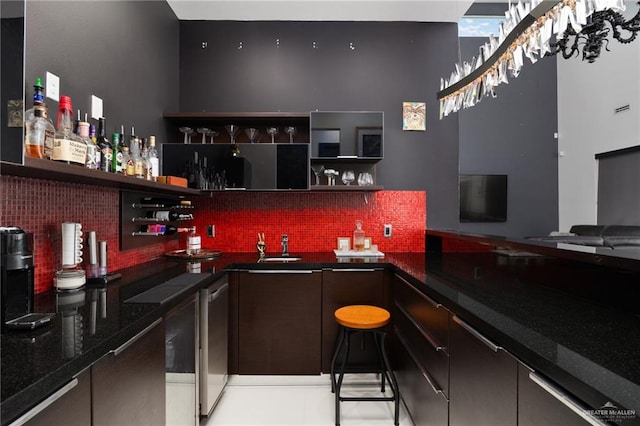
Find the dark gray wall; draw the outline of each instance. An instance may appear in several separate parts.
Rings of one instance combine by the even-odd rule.
[[[457,223],[458,124],[456,116],[440,121],[436,96],[440,78],[449,74],[458,56],[457,26],[453,24],[432,23],[366,22],[258,22],[182,21],[180,27],[180,110],[184,112],[213,111],[219,112],[242,111],[301,111],[322,110],[335,111],[358,110],[385,111],[384,158],[377,167],[378,183],[391,190],[427,190],[427,223],[430,228],[454,228]],[[402,132],[402,105],[403,101],[427,102],[427,132]]]
[[[132,125],[140,136],[157,135],[159,143],[166,139],[165,123],[162,117],[163,111],[175,111],[178,106],[178,92],[179,22],[167,2],[151,1],[27,1],[26,36],[25,98],[31,100],[33,92],[32,86],[37,76],[45,77],[46,70],[60,76],[60,94],[71,96],[74,109],[89,113],[91,94],[103,98],[108,133],[124,124],[129,134]],[[50,115],[55,123],[58,104],[47,99]]]
[[[23,59],[24,3],[19,1],[1,1],[0,6],[1,25],[0,44],[1,83],[0,92],[0,129],[0,160],[22,163],[22,127],[8,127],[8,115],[7,106],[8,100],[18,100],[23,98],[22,78],[23,72]]]
[[[554,134],[557,130],[557,96],[556,57],[546,57],[533,64],[527,59],[518,78],[510,78],[509,83],[498,86],[496,99],[486,98],[479,104],[469,109],[458,112],[460,127],[460,174],[508,174],[508,204],[507,221],[503,223],[460,223],[460,229],[464,231],[507,236],[520,236],[543,235],[558,229],[558,189],[557,144]],[[478,38],[461,38],[460,45],[461,57],[469,62],[478,51],[478,46],[487,40]]]

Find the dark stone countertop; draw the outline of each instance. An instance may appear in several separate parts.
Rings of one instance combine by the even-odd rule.
[[[227,270],[248,269],[285,269],[368,268],[375,266],[391,268],[532,368],[542,373],[593,406],[598,407],[609,401],[640,414],[640,311],[634,289],[640,284],[640,273],[552,257],[508,258],[495,253],[457,253],[438,255],[419,253],[389,253],[382,259],[337,261],[333,253],[302,253],[302,261],[286,263],[257,263],[254,253],[230,253],[201,264],[202,281],[193,290],[206,286]],[[127,299],[186,271],[186,263],[158,260],[121,271],[123,278],[103,288],[87,287],[78,292],[63,294],[51,292],[37,296],[37,310],[41,312],[58,312],[54,324],[29,332],[2,334],[2,353],[1,416],[3,425],[20,415],[109,351],[119,346],[168,311],[192,291],[163,305],[122,303]],[[61,319],[75,314],[76,334],[70,334]],[[92,325],[92,309],[96,319]]]

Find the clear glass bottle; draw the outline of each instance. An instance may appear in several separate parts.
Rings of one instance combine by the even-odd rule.
[[[94,161],[96,165],[96,169],[100,169],[100,163],[101,153],[97,146],[96,128],[94,124],[90,124],[89,129],[89,137],[93,143],[95,145],[96,145],[95,157]]]
[[[52,153],[52,160],[77,165],[84,167],[86,162],[86,155],[87,147],[84,141],[72,131],[73,127],[73,111],[71,98],[67,96],[61,96],[60,98],[57,122],[57,129],[54,136],[54,141]]]
[[[362,221],[358,220],[356,222],[356,228],[353,233],[353,247],[355,251],[363,251],[364,247],[365,233],[362,228]]]
[[[201,239],[200,235],[196,232],[196,228],[195,226],[191,228],[191,232],[187,236],[187,246],[186,253],[191,256],[195,255],[199,253],[201,249]]]
[[[55,129],[53,125],[47,118],[47,110],[45,105],[36,105],[33,109],[33,117],[29,120],[25,122],[25,156],[32,158],[48,158],[47,154],[50,154],[53,144]]]
[[[159,161],[158,152],[156,147],[156,143],[155,136],[151,135],[149,138],[149,146],[148,157],[150,165],[151,171],[151,181],[158,181],[159,171]]]
[[[81,121],[78,125],[78,134],[85,143],[87,147],[87,152],[85,166],[90,169],[97,169],[96,156],[98,152],[98,148],[90,137],[89,134],[90,124],[85,121]]]
[[[143,159],[141,154],[140,145],[140,139],[136,136],[130,148],[131,157],[133,161],[134,167],[134,176],[137,178],[144,179],[144,174]]]
[[[122,168],[121,173],[126,176],[130,175],[132,176],[134,172],[134,164],[131,158],[129,151],[129,147],[125,145],[122,148]]]

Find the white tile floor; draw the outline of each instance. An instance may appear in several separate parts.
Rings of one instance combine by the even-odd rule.
[[[201,420],[201,426],[257,426],[266,425],[327,426],[335,424],[334,409],[334,394],[330,392],[330,375],[320,376],[232,376],[210,418]],[[393,402],[341,402],[341,425],[346,426],[359,425],[364,426],[393,425]],[[378,385],[373,385],[373,376],[350,376],[345,377],[342,395],[347,396],[365,395],[376,396],[380,394]],[[401,402],[400,417],[400,426],[409,426],[413,425]]]

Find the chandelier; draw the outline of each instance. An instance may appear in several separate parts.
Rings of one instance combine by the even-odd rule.
[[[632,19],[626,20],[621,13],[626,9],[623,0],[534,0],[527,2],[521,1],[516,5],[512,5],[505,13],[505,20],[499,24],[498,37],[490,36],[488,41],[480,47],[478,56],[467,62],[455,65],[455,69],[448,79],[441,79],[438,97],[440,104],[440,119],[461,109],[471,107],[478,103],[486,96],[496,97],[494,88],[502,83],[508,83],[509,75],[514,78],[518,77],[526,56],[533,64],[541,57],[555,55],[559,53],[566,59],[579,55],[582,49],[582,59],[592,63],[600,54],[603,47],[608,51],[609,35],[622,43],[630,43],[636,38],[640,28],[640,9]]]

